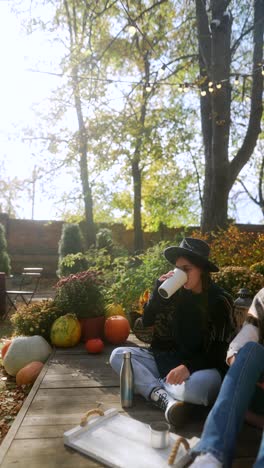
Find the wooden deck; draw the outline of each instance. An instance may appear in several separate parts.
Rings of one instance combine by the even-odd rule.
[[[133,418],[148,423],[165,419],[163,413],[141,397],[135,397],[134,407],[125,412],[120,405],[119,396],[119,379],[112,370],[109,364],[109,356],[113,347],[107,346],[101,355],[88,355],[82,345],[72,349],[57,349],[46,364],[37,380],[32,388],[8,434],[0,447],[0,467],[5,468],[9,467],[24,468],[50,468],[61,467],[66,468],[99,467],[103,465],[63,445],[63,433],[79,424],[82,415],[88,410],[96,407],[98,402],[103,403],[103,409],[114,407]],[[245,425],[242,431],[237,448],[237,456],[233,468],[251,468],[259,446],[261,431]],[[204,417],[193,417],[191,421],[177,433],[186,437],[200,436],[205,414]],[[131,344],[140,344],[134,337],[130,336]]]

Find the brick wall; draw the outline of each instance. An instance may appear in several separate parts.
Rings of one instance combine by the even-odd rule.
[[[63,221],[41,221],[14,219],[9,218],[8,215],[0,213],[0,222],[5,226],[8,250],[11,260],[12,274],[20,273],[24,267],[44,267],[44,276],[55,276],[58,263],[58,245],[61,235]],[[129,252],[133,253],[133,247],[134,237],[133,230],[128,230],[121,224],[115,224],[111,226],[113,237],[113,241],[117,244],[126,247]],[[144,238],[145,248],[152,246],[161,240],[174,240],[176,232],[181,232],[184,228],[171,229],[163,226],[159,232],[148,232],[144,233]],[[243,231],[264,232],[264,225],[246,225],[238,224],[237,226]],[[193,230],[194,226],[188,229]]]

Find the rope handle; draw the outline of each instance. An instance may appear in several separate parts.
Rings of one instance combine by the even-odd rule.
[[[95,414],[98,414],[100,416],[104,416],[104,411],[102,409],[98,408],[93,408],[95,409],[88,410],[82,418],[80,424],[80,426],[85,426],[87,424],[88,420],[89,417]]]
[[[190,446],[187,440],[183,437],[179,437],[175,442],[174,446],[173,446],[170,454],[168,460],[168,465],[173,465],[174,461],[179,449],[181,443],[183,444],[186,450],[187,450],[191,447]]]

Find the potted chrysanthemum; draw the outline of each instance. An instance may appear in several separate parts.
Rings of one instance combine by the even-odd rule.
[[[80,321],[82,329],[82,340],[85,341],[89,338],[99,337],[103,337],[104,324],[105,318],[105,308],[104,297],[102,291],[103,280],[102,277],[102,273],[97,270],[90,269],[89,270],[67,276],[60,279],[55,286],[56,291],[54,301],[57,307],[58,307],[65,313],[75,313]]]

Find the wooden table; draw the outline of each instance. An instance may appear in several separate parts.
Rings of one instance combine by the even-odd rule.
[[[63,445],[63,433],[79,424],[82,415],[88,410],[97,406],[97,402],[103,402],[103,409],[114,407],[121,412],[146,423],[164,420],[163,413],[141,397],[137,396],[133,407],[125,412],[120,406],[119,395],[119,379],[109,365],[109,356],[113,347],[107,346],[101,355],[88,355],[82,344],[74,348],[64,349],[56,349],[33,386],[10,430],[0,447],[0,468],[53,468],[57,467],[65,468],[99,467],[103,465]],[[237,468],[251,468],[257,452],[261,435],[261,431],[245,425],[238,443],[237,457],[232,467]],[[204,420],[200,418],[189,422],[182,430],[177,430],[177,433],[186,437],[200,436]],[[132,334],[130,340],[134,345],[141,344]]]

